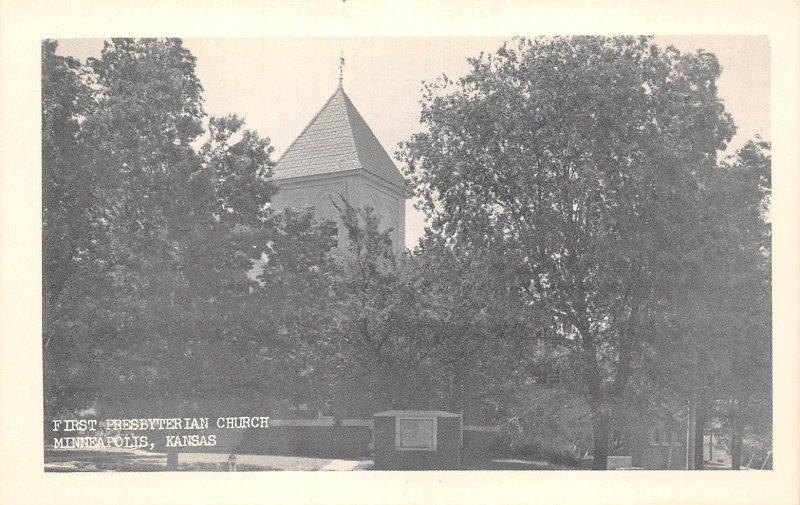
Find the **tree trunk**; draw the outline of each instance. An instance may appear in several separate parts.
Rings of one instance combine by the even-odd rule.
[[[465,417],[465,409],[467,404],[466,397],[466,377],[463,373],[459,375],[460,379],[460,384],[459,407],[459,412],[462,417],[462,423]]]
[[[167,470],[174,471],[178,470],[179,459],[178,450],[177,448],[167,448]]]
[[[584,371],[584,381],[587,391],[587,399],[590,407],[592,418],[593,444],[593,457],[592,470],[607,470],[607,462],[609,450],[609,442],[610,422],[609,409],[598,362],[596,344],[588,327],[582,320],[576,317],[572,322],[581,336],[581,344],[583,353]]]
[[[456,407],[456,403],[455,384],[454,376],[451,372],[448,377],[448,409],[450,412],[454,412]]]
[[[695,428],[696,420],[696,404],[694,394],[692,394],[688,404],[686,434],[686,451],[685,466],[686,470],[694,470],[695,459],[694,456],[694,452],[696,445],[694,441],[696,432]]]
[[[694,454],[694,470],[700,470],[704,469],[704,429],[706,422],[706,412],[704,407],[702,404],[697,406],[696,412],[695,433],[694,441],[695,445]]]
[[[739,470],[741,466],[743,428],[743,423],[741,419],[735,416],[732,420],[731,437],[731,468],[734,470]]]
[[[593,436],[593,456],[592,470],[607,470],[607,464],[609,440],[609,433],[610,429],[609,422],[608,413],[604,407],[600,406],[597,411],[592,413],[593,423],[592,422]]]
[[[675,434],[670,429],[670,442],[668,455],[667,470],[671,470],[672,468],[672,463],[674,450]]]
[[[714,433],[713,428],[710,432],[709,439],[709,456],[708,460],[711,462],[715,461],[714,460],[713,452],[714,438]]]
[[[448,408],[450,412],[463,414],[465,399],[465,377],[463,371],[460,366],[454,372],[450,374],[448,382]]]

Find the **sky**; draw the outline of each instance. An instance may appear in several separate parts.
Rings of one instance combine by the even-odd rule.
[[[237,114],[246,118],[247,127],[270,139],[275,149],[274,160],[279,157],[335,90],[338,83],[340,54],[344,54],[343,85],[346,92],[388,153],[393,156],[401,142],[422,129],[419,119],[422,82],[434,80],[444,74],[454,79],[469,72],[467,58],[497,50],[509,37],[480,37],[296,38],[184,39],[184,44],[197,59],[196,73],[204,88],[205,110],[210,115]],[[731,153],[755,135],[770,140],[770,48],[767,36],[657,36],[655,42],[661,46],[673,45],[685,53],[704,49],[716,55],[723,69],[718,85],[719,93],[737,126],[737,133],[726,152]],[[101,39],[61,39],[58,53],[84,60],[88,57],[99,57],[103,43]],[[408,200],[406,212],[406,247],[414,248],[425,226],[424,216],[413,207],[413,200]]]

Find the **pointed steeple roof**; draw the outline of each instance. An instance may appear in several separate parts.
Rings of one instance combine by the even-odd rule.
[[[359,170],[364,170],[402,189],[405,184],[401,174],[340,85],[333,94],[277,162],[273,175],[275,180]]]

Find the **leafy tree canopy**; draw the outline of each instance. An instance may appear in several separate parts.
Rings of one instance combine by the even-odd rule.
[[[478,248],[502,248],[513,255],[519,295],[550,311],[555,323],[551,328],[580,359],[581,383],[594,415],[596,467],[605,467],[609,411],[621,396],[648,331],[648,320],[657,301],[670,296],[692,275],[683,259],[703,241],[694,225],[701,198],[698,178],[713,170],[718,152],[730,140],[735,128],[716,92],[720,66],[711,53],[683,54],[673,48],[661,49],[645,37],[573,37],[521,39],[491,54],[470,60],[471,73],[455,81],[445,77],[425,86],[421,119],[428,129],[406,141],[401,156],[436,229],[452,241]]]

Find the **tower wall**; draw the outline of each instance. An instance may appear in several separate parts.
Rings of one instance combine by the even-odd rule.
[[[353,186],[351,205],[357,208],[362,208],[367,205],[373,208],[380,221],[379,227],[381,231],[392,228],[391,238],[397,254],[405,248],[405,197],[402,190],[389,184],[370,174],[360,174]]]
[[[358,172],[347,175],[342,174],[300,178],[276,181],[281,191],[273,198],[272,205],[277,211],[287,206],[296,208],[313,207],[318,218],[334,220],[339,226],[340,247],[343,247],[347,238],[339,213],[333,202],[339,203],[342,195],[355,209],[362,209],[366,206],[372,207],[379,220],[379,230],[385,230],[392,227],[391,237],[395,252],[399,253],[404,250],[405,210],[405,196],[402,190],[387,183],[379,178],[363,172]]]

